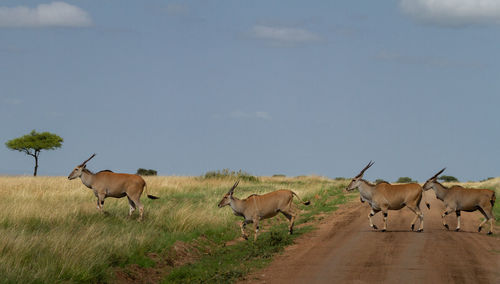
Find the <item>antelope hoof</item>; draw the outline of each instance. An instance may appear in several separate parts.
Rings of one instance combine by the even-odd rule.
[[[376,230],[378,230],[378,227],[375,225],[373,225],[372,228]]]
[[[381,232],[386,232],[386,229],[382,229]]]
[[[456,228],[455,231],[458,232],[460,231],[460,228]]]
[[[414,224],[412,224],[411,227],[411,231],[414,231]]]
[[[248,236],[246,235],[242,235],[242,238],[246,240],[248,240]]]
[[[418,233],[423,232],[423,229],[418,229],[417,231]]]
[[[478,232],[481,232],[482,228],[483,227],[478,227]]]
[[[293,230],[289,230],[289,234],[292,235],[293,234]]]
[[[449,228],[448,224],[444,224],[444,225],[447,229],[448,231],[449,229]]]
[[[490,231],[486,234],[488,235],[492,235],[492,232]]]

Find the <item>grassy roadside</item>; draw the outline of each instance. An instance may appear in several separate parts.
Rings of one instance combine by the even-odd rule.
[[[217,203],[223,195],[234,183],[234,179],[202,179],[195,177],[146,177],[149,193],[160,196],[160,200],[141,199],[145,206],[145,220],[141,223],[135,221],[137,214],[132,219],[128,218],[128,202],[124,199],[106,199],[104,207],[106,214],[97,213],[94,194],[77,180],[69,181],[63,177],[0,177],[0,206],[2,210],[0,217],[0,274],[2,283],[102,282],[113,282],[119,277],[117,270],[131,277],[142,277],[133,273],[157,268],[162,258],[174,263],[176,258],[170,258],[173,249],[179,244],[199,244],[195,265],[202,267],[208,256],[227,255],[228,250],[253,251],[249,256],[242,256],[247,261],[261,263],[259,259],[252,256],[266,256],[278,251],[295,237],[286,235],[285,218],[268,220],[262,224],[264,232],[257,243],[247,242],[224,248],[225,243],[238,238],[240,218],[234,216],[229,208],[217,209]],[[311,220],[316,213],[332,210],[338,201],[335,196],[344,196],[339,190],[341,182],[319,177],[285,178],[270,178],[262,177],[257,181],[242,181],[234,194],[242,198],[254,193],[260,194],[283,188],[293,189],[302,199],[310,199],[314,205],[303,209],[304,213],[298,217],[297,225]],[[229,281],[241,273],[231,267],[228,273],[219,270],[204,274],[213,276],[198,279],[212,279],[219,283],[219,276]],[[181,267],[172,270],[173,279],[183,279]],[[298,235],[308,230],[307,226],[295,230]],[[261,251],[267,249],[270,242],[274,244],[269,251]],[[204,240],[207,244],[208,250],[202,249]],[[175,264],[164,269],[181,266]]]
[[[311,199],[313,203],[309,206],[299,206],[302,213],[296,223],[299,227],[292,236],[287,233],[287,226],[284,220],[270,228],[268,232],[260,233],[258,241],[242,241],[230,246],[220,243],[208,254],[195,263],[187,265],[174,269],[162,283],[231,283],[252,271],[263,267],[271,261],[273,255],[280,252],[288,245],[292,244],[294,239],[303,234],[312,230],[314,226],[312,222],[322,213],[326,213],[334,211],[338,205],[347,201],[349,197],[343,194],[342,189],[345,185],[340,183],[334,185],[325,184],[317,191],[314,196],[306,196],[306,199]],[[271,221],[267,223],[277,223]]]

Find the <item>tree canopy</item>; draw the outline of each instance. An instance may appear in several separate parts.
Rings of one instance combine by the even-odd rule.
[[[31,133],[8,141],[5,144],[7,148],[17,151],[22,152],[30,156],[34,157],[35,161],[34,176],[38,175],[37,174],[38,164],[38,159],[39,155],[42,150],[53,150],[62,147],[63,139],[59,136],[55,134],[48,132],[36,132],[36,130],[32,130]]]
[[[157,175],[157,171],[152,169],[139,168],[136,173],[137,175],[150,176],[155,176]]]
[[[409,177],[401,177],[395,182],[398,183],[412,183],[417,182],[413,180]]]
[[[455,177],[453,176],[443,175],[438,178],[438,179],[444,182],[458,182],[459,180]]]

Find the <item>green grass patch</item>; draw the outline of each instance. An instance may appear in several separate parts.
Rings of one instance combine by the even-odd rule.
[[[288,234],[287,223],[283,221],[279,224],[274,226],[267,232],[260,234],[257,241],[252,241],[253,235],[249,236],[251,240],[247,241],[242,241],[230,246],[225,246],[225,243],[220,240],[213,239],[218,245],[214,248],[205,256],[195,263],[187,265],[174,269],[167,277],[163,283],[232,283],[252,271],[266,266],[272,259],[275,254],[282,252],[285,247],[293,243],[294,239],[314,229],[312,222],[319,214],[332,212],[337,209],[339,204],[345,203],[350,197],[345,195],[342,190],[344,186],[334,185],[326,183],[318,183],[320,188],[312,194],[301,197],[305,200],[311,199],[311,205],[307,206],[301,204],[298,208],[302,211],[295,223],[295,226],[306,223],[310,223],[311,225],[300,226],[300,228],[295,228],[293,236]],[[237,230],[239,236],[239,231],[235,224],[233,230]],[[234,218],[238,221],[242,218]]]
[[[259,268],[263,267],[271,261],[273,255],[283,250],[286,246],[291,244],[294,238],[302,234],[290,235],[287,233],[286,228],[275,228],[269,232],[264,233],[260,235],[257,241],[243,241],[231,246],[223,246],[219,247],[211,254],[202,258],[198,262],[175,269],[169,274],[163,283],[231,283],[250,272],[253,269]]]

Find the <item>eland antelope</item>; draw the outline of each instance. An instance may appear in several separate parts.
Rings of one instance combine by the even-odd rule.
[[[426,181],[423,187],[424,192],[432,188],[435,191],[436,197],[443,202],[445,206],[445,210],[442,216],[443,225],[449,230],[449,227],[445,220],[445,216],[455,211],[457,218],[457,224],[456,231],[459,231],[461,223],[460,221],[461,211],[472,212],[478,210],[482,213],[485,218],[485,220],[481,222],[478,228],[478,232],[480,232],[484,224],[490,219],[490,229],[488,234],[493,234],[493,222],[495,219],[492,210],[496,200],[495,191],[487,189],[467,188],[457,185],[452,186],[448,188],[437,181],[438,177],[446,168],[444,168]]]
[[[296,215],[292,207],[293,203],[293,197],[296,195],[300,202],[306,205],[310,205],[310,201],[302,201],[298,196],[298,195],[290,190],[279,190],[262,195],[253,194],[244,199],[241,200],[233,196],[234,189],[238,186],[239,181],[238,180],[224,196],[217,206],[221,208],[228,205],[232,208],[234,215],[243,217],[244,219],[240,226],[242,237],[248,240],[248,236],[244,233],[245,226],[249,223],[254,223],[255,231],[254,240],[256,240],[259,229],[259,221],[265,219],[273,217],[279,213],[282,213],[289,221],[289,233],[292,234],[294,222]]]
[[[73,171],[69,174],[68,179],[71,180],[80,177],[83,184],[92,190],[97,198],[97,208],[102,212],[105,197],[121,198],[127,196],[130,207],[129,215],[130,217],[138,206],[140,215],[138,220],[142,220],[144,211],[143,206],[140,201],[141,194],[146,186],[144,179],[138,175],[133,174],[117,173],[107,170],[101,171],[94,174],[86,168],[86,163],[97,154],[93,154],[92,156],[79,165],[75,167]],[[147,195],[148,198],[153,199],[158,199],[158,197],[151,195]]]
[[[423,191],[420,185],[415,183],[393,185],[386,182],[382,182],[376,185],[370,183],[362,178],[365,171],[373,165],[374,163],[370,161],[366,167],[356,176],[352,180],[346,188],[347,191],[351,191],[358,188],[361,200],[367,201],[371,207],[371,211],[368,216],[370,225],[373,229],[378,229],[376,225],[373,224],[372,217],[377,213],[381,211],[383,212],[384,220],[384,226],[382,230],[384,233],[387,228],[387,222],[388,210],[399,210],[406,206],[416,215],[411,224],[411,230],[413,231],[415,227],[415,223],[418,217],[420,220],[420,226],[417,232],[422,232],[424,228],[423,214],[421,211],[419,206],[422,199]]]

